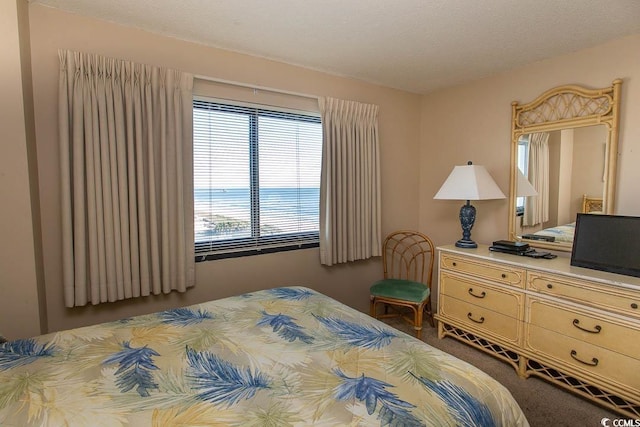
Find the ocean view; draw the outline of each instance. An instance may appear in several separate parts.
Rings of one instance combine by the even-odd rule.
[[[195,188],[194,193],[195,237],[196,243],[214,240],[251,237],[251,209],[250,192],[248,188],[234,189],[221,189]],[[259,209],[261,236],[313,231],[317,231],[319,227],[319,188],[260,188]]]

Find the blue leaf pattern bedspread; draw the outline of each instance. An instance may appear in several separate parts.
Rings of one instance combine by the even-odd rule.
[[[266,290],[157,313],[0,344],[0,426],[11,426],[361,426],[528,426],[527,420],[506,388],[476,368],[304,286]]]

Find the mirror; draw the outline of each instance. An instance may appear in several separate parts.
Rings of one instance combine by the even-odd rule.
[[[509,211],[509,239],[526,242],[535,247],[571,252],[576,214],[580,212],[612,214],[614,207],[620,92],[621,80],[617,78],[609,88],[591,89],[573,85],[560,86],[547,91],[530,103],[524,104],[512,103],[512,127]]]

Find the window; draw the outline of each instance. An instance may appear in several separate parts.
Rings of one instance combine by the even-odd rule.
[[[529,140],[529,135],[524,135],[519,138],[518,143],[518,151],[517,155],[518,167],[521,173],[526,177],[528,177],[528,168],[529,146],[528,148]],[[521,217],[524,213],[525,197],[516,197],[516,214]]]
[[[317,114],[246,105],[233,105],[197,98],[193,103],[194,133],[194,207],[196,260],[212,259],[318,246],[319,238],[319,192],[322,144],[322,124]]]

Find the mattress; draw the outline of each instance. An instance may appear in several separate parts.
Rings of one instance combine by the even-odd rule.
[[[305,287],[284,287],[265,290],[180,308],[0,344],[0,425],[5,426],[241,426],[420,426],[528,426],[527,420],[508,390],[484,372],[318,292]]]

